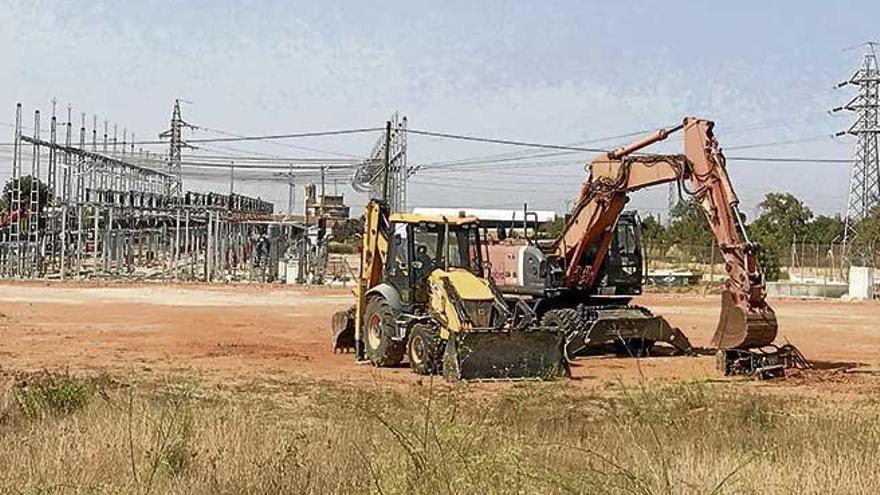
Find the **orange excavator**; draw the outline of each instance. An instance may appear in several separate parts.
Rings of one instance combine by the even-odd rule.
[[[585,348],[590,341],[625,337],[630,341],[667,340],[682,351],[691,347],[682,333],[643,308],[614,306],[601,303],[603,264],[618,230],[617,226],[631,192],[663,183],[679,182],[681,189],[701,205],[724,260],[727,278],[723,292],[720,318],[710,345],[718,350],[719,366],[726,374],[775,375],[788,363],[788,349],[781,353],[771,348],[777,334],[777,318],[766,300],[764,275],[758,262],[758,246],[749,240],[738,205],[739,201],[727,173],[725,160],[713,133],[713,121],[688,117],[681,124],[670,129],[661,129],[644,138],[595,158],[588,166],[589,178],[582,186],[576,203],[561,233],[547,250],[532,249],[532,259],[519,259],[508,253],[511,265],[519,264],[520,287],[501,287],[507,295],[523,294],[523,286],[531,289],[528,296],[543,324],[567,325],[569,351]],[[684,132],[684,154],[648,154],[640,151],[676,132]],[[523,277],[531,266],[532,279],[525,282]],[[500,258],[492,255],[493,263]]]

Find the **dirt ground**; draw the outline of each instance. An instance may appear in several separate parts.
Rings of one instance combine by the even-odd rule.
[[[266,378],[305,378],[318,380],[417,383],[420,379],[406,368],[378,369],[353,363],[352,354],[332,354],[329,343],[329,324],[332,313],[351,304],[349,290],[256,285],[185,285],[56,283],[0,283],[0,371],[7,373],[51,369],[139,374],[194,373],[226,382],[245,383]],[[880,304],[817,300],[773,300],[780,324],[780,342],[791,341],[818,367],[817,371],[792,374],[787,380],[766,386],[828,392],[880,392],[880,377],[873,372],[880,369]],[[610,381],[647,378],[664,380],[723,379],[715,370],[713,356],[633,359],[597,356],[580,359],[573,365],[573,384],[597,388]],[[707,345],[716,324],[720,296],[678,295],[649,295],[636,299],[684,330],[695,346]]]

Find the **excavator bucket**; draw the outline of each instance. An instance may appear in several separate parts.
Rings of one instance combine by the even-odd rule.
[[[735,304],[732,294],[726,289],[722,294],[722,308],[719,323],[711,342],[712,346],[719,349],[744,349],[768,346],[773,342],[777,334],[778,326],[774,311],[766,304],[762,309],[749,311],[744,305]]]
[[[562,351],[564,337],[560,332],[536,330],[538,331],[517,331],[503,332],[495,331],[454,333],[448,340],[443,359],[443,373],[446,378],[460,380],[508,380],[525,379],[548,380],[570,376],[570,371]]]
[[[355,309],[353,306],[346,310],[337,312],[333,315],[332,322],[332,344],[333,352],[347,352],[355,349],[355,321],[354,317]]]

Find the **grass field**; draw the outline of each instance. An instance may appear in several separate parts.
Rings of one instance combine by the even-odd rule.
[[[51,493],[113,494],[266,493],[611,493],[875,493],[880,483],[880,401],[871,396],[833,400],[760,392],[736,383],[719,384],[700,382],[628,386],[610,382],[600,391],[586,391],[563,382],[492,385],[453,385],[428,379],[409,388],[300,381],[261,381],[233,388],[199,382],[195,377],[143,383],[117,377],[41,373],[18,376],[8,382],[0,402],[0,493],[42,494]]]

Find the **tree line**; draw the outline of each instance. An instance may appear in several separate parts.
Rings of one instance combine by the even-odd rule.
[[[842,243],[846,221],[840,216],[816,215],[797,197],[789,193],[770,192],[758,206],[760,214],[754,219],[743,218],[749,239],[761,247],[760,260],[768,279],[775,280],[779,278],[783,257],[790,252],[792,244],[808,244],[826,246]],[[643,249],[663,253],[674,248],[695,259],[703,261],[709,247],[714,246],[715,242],[702,207],[693,200],[681,200],[671,210],[668,224],[664,225],[656,215],[642,216],[642,239]],[[880,240],[880,207],[868,217],[854,226],[860,235],[850,242],[855,251],[874,253],[874,243]],[[565,220],[559,218],[544,229],[542,237],[553,239],[561,233]]]
[[[747,217],[744,221],[749,239],[761,246],[760,261],[769,280],[779,279],[782,258],[789,252],[793,244],[812,244],[825,246],[842,243],[846,221],[840,216],[816,215],[797,197],[789,193],[770,192],[758,205],[759,215],[751,221]],[[686,251],[692,246],[700,248],[715,244],[702,207],[692,199],[680,202],[671,209],[669,223],[664,227],[656,217],[650,215],[643,218],[642,233],[646,247],[670,248],[676,246]],[[871,238],[878,238],[866,232],[874,232],[880,235],[880,209],[855,227],[862,235],[853,240],[853,247],[858,244],[873,251],[873,243],[868,244]]]

